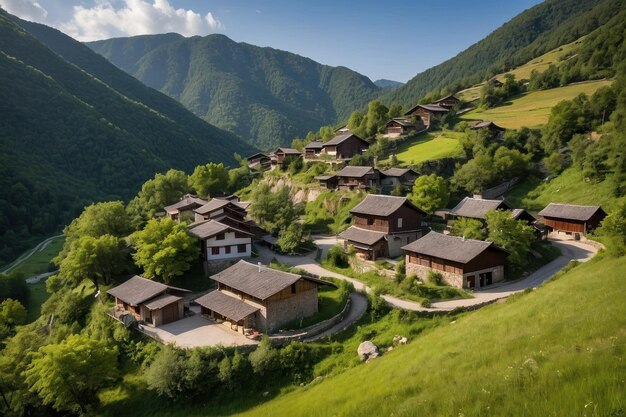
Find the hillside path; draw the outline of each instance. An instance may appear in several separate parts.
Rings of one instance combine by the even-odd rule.
[[[50,243],[53,240],[63,236],[64,235],[57,235],[48,238],[44,240],[37,245],[33,248],[27,251],[21,255],[15,260],[4,268],[0,273],[8,273],[14,269],[29,258],[34,254],[39,251],[41,251],[47,247]]]
[[[458,307],[470,307],[494,301],[529,288],[537,287],[567,265],[570,261],[575,260],[585,262],[592,258],[597,251],[596,247],[577,241],[569,241],[551,240],[550,242],[561,250],[561,256],[540,268],[526,278],[510,282],[495,284],[486,289],[473,292],[474,298],[445,301],[433,303],[430,308],[422,307],[419,303],[385,294],[381,296],[392,307],[415,311],[450,311]],[[352,283],[356,290],[363,290],[369,293],[372,289],[359,280],[325,269],[315,260],[316,252],[301,256],[291,256],[279,255],[261,245],[258,249],[261,262],[267,264],[274,258],[282,263],[294,266],[319,277],[326,276],[344,280]],[[329,248],[338,243],[337,237],[332,236],[313,236],[313,241],[322,251],[322,259],[326,254]]]

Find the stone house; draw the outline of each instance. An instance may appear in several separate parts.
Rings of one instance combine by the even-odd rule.
[[[289,322],[310,316],[318,312],[318,287],[328,283],[312,278],[276,270],[260,265],[256,265],[242,260],[210,278],[217,283],[217,289],[195,300],[202,308],[203,315],[216,320],[222,321],[233,330],[244,333],[254,330],[270,333],[275,331]]]
[[[131,314],[138,322],[155,327],[175,321],[184,317],[184,296],[189,290],[171,286],[135,275],[123,283],[107,291],[108,294],[114,297],[116,306],[114,311],[115,317],[120,318],[125,314]]]
[[[189,220],[194,221],[194,210],[208,203],[207,201],[191,194],[187,194],[182,197],[180,201],[174,204],[164,207],[166,216],[177,222]]]
[[[354,220],[354,224],[338,235],[343,239],[345,248],[353,247],[360,258],[367,260],[374,260],[381,257],[396,257],[402,255],[402,247],[412,241],[419,238],[422,234],[422,218],[427,214],[414,205],[405,197],[396,197],[392,196],[368,194],[362,202],[350,210]]]
[[[592,206],[576,205],[555,203],[551,203],[541,211],[538,214],[544,218],[544,224],[552,233],[557,234],[562,233],[574,236],[586,235],[589,231],[598,227],[607,214],[600,206]]]
[[[479,288],[504,280],[504,265],[508,252],[495,246],[493,242],[489,242],[462,238],[435,232],[431,232],[404,247],[406,258],[406,276],[415,275],[425,280],[431,271],[437,272],[441,274],[446,284],[459,288],[466,288],[470,289]]]

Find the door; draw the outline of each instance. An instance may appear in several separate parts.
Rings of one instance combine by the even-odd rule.
[[[166,324],[175,321],[179,319],[179,315],[178,302],[176,302],[164,307],[161,311],[162,311],[162,324]]]
[[[491,271],[489,272],[481,273],[480,275],[480,279],[481,287],[485,285],[492,285],[493,281],[493,275]]]
[[[475,288],[475,276],[472,275],[467,277],[467,284],[468,288],[472,289]]]

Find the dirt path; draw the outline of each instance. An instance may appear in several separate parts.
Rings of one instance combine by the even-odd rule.
[[[551,277],[573,260],[584,262],[592,258],[598,250],[594,247],[577,241],[552,241],[550,242],[561,250],[561,256],[537,270],[526,278],[512,282],[507,282],[493,285],[488,288],[473,292],[474,298],[438,302],[432,304],[430,308],[422,307],[419,303],[385,294],[381,296],[389,305],[393,307],[416,311],[450,311],[458,307],[469,307],[508,297],[512,294],[536,287]],[[261,261],[267,264],[274,258],[283,263],[294,266],[321,277],[326,276],[341,279],[352,283],[357,290],[371,291],[372,289],[359,280],[325,269],[315,260],[316,252],[303,256],[295,257],[279,255],[264,247],[259,247],[259,254]],[[322,257],[324,257],[329,248],[337,243],[337,238],[326,236],[313,236],[314,242],[322,251]]]

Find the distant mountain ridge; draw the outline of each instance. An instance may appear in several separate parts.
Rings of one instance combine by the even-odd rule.
[[[396,81],[385,79],[379,79],[375,81],[374,80],[374,84],[379,87],[385,89],[392,90],[400,87],[405,84],[404,83]]]
[[[52,28],[18,19],[0,9],[0,156],[0,259],[8,259],[26,247],[29,239],[57,232],[88,203],[108,199],[129,199],[142,183],[157,172],[175,168],[189,172],[197,165],[210,161],[234,163],[233,154],[253,152],[254,148],[230,133],[212,126],[194,115],[173,99],[144,85],[80,43]]]
[[[318,130],[320,126],[345,121],[354,109],[361,108],[383,91],[368,78],[345,67],[331,67],[289,52],[237,42],[223,35],[216,34],[203,37],[198,36],[187,38],[172,33],[160,35],[147,35],[113,39],[85,43],[91,48],[108,59],[114,64],[148,85],[176,99],[197,115],[211,123],[235,133],[256,146],[264,149],[289,144],[294,137]]]

